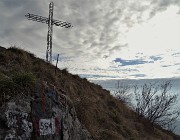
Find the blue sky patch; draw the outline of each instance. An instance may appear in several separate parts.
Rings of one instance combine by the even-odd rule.
[[[114,62],[122,64],[119,66],[123,66],[134,65],[138,65],[142,64],[149,63],[149,61],[145,61],[141,59],[129,60],[125,60],[120,58],[116,58],[114,61]]]

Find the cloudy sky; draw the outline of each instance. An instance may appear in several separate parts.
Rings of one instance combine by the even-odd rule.
[[[60,54],[59,65],[57,66],[61,69],[66,68],[72,73],[79,74],[83,77],[97,79],[108,78],[127,78],[131,79],[154,78],[159,78],[180,77],[180,0],[53,0],[54,4],[54,13],[53,18],[59,20],[70,22],[73,24],[73,28],[69,29],[53,26],[53,58],[55,59],[58,53]],[[24,49],[33,53],[38,57],[45,59],[47,31],[47,24],[27,20],[24,15],[27,13],[37,14],[43,16],[48,17],[48,7],[51,0],[0,0],[0,45],[5,47],[14,46]]]

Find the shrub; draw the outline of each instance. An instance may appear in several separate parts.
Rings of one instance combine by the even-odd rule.
[[[35,78],[32,73],[27,73],[23,72],[25,73],[17,73],[13,75],[12,74],[12,78],[6,77],[4,75],[4,77],[0,79],[0,104],[1,106],[3,102],[5,102],[11,98],[18,95],[19,94],[24,95],[31,92],[31,89],[34,87],[36,79]]]
[[[17,54],[23,54],[24,52],[22,49],[18,48],[16,46],[12,46],[6,50],[13,52]]]
[[[172,85],[171,81],[166,81],[166,82],[159,84],[156,83],[152,84],[144,84],[141,89],[138,89],[137,85],[135,88],[136,102],[137,100],[136,110],[137,114],[146,118],[154,125],[155,124],[157,124],[162,127],[167,129],[171,129],[177,117],[179,116],[180,112],[180,111],[173,108],[177,100],[177,95],[170,93],[170,88],[171,90]]]
[[[13,92],[17,90],[15,89],[18,89],[16,84],[11,80],[13,79],[7,78],[3,78],[5,79],[1,79],[0,82],[0,92],[3,93],[7,93],[11,94]]]
[[[118,85],[115,91],[114,90],[114,94],[116,98],[129,106],[132,106],[131,102],[132,94],[130,93],[131,87],[127,85],[123,84],[125,83],[120,83],[118,80]]]
[[[25,73],[17,73],[12,76],[12,78],[13,82],[22,87],[30,87],[35,84],[36,79],[34,75],[31,73],[27,73],[23,72]]]
[[[18,95],[16,94],[20,93],[20,89],[18,85],[15,84],[12,80],[13,79],[8,78],[4,78],[0,80],[0,105],[1,105],[12,97]]]

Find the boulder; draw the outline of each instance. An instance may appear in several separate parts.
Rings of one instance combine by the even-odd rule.
[[[33,139],[40,140],[44,139],[51,140],[91,140],[93,139],[90,134],[85,127],[81,125],[80,121],[78,120],[74,106],[70,98],[61,91],[57,91],[54,86],[48,86],[45,84],[40,86],[41,91],[31,94],[31,96],[20,96],[10,100],[1,107],[0,112],[0,139],[11,140],[28,140]]]

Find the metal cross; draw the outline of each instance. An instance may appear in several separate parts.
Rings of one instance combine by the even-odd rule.
[[[47,61],[51,63],[52,63],[52,41],[53,25],[54,25],[62,27],[69,28],[74,27],[70,24],[72,23],[68,23],[63,21],[55,20],[53,20],[53,7],[54,5],[52,1],[49,5],[49,18],[44,17],[32,14],[29,13],[24,16],[27,17],[28,20],[31,20],[39,22],[48,24],[47,42],[46,60]]]

